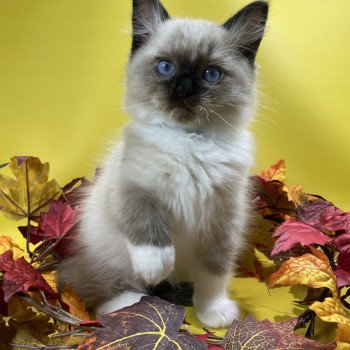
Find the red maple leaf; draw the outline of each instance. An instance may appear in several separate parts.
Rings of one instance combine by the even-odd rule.
[[[38,226],[36,226],[30,225],[30,243],[35,244],[36,244],[44,240],[44,238],[39,229]],[[18,229],[24,238],[26,239],[27,235],[27,226],[19,226]]]
[[[39,229],[43,235],[44,238],[49,241],[52,240],[57,240],[62,238],[69,232],[73,229],[77,222],[77,211],[73,209],[70,205],[62,201],[56,201],[52,200],[50,204],[49,211],[41,214],[39,225]]]
[[[76,227],[79,214],[78,210],[74,209],[61,198],[59,201],[51,201],[48,212],[42,213],[40,216],[40,220],[38,226],[31,226],[30,242],[36,244],[42,241],[49,242],[55,244],[53,251],[57,253],[62,258],[70,256],[74,253],[75,249],[73,244],[76,239],[77,233]],[[26,239],[27,233],[27,227],[25,226],[17,227]]]
[[[316,202],[311,203],[308,207],[302,209],[297,212],[297,216],[298,220],[310,225],[319,229],[333,231],[339,231],[343,230],[349,232],[350,232],[350,213],[346,212],[335,206],[331,203],[325,200],[321,200]]]
[[[335,272],[337,285],[338,287],[349,286],[350,284],[350,233],[344,233],[335,238],[334,242],[336,247],[340,251],[337,260],[337,268]]]
[[[26,261],[23,257],[15,260],[13,258],[13,253],[10,249],[0,256],[0,271],[4,273],[2,289],[4,294],[4,299],[7,303],[13,295],[18,292],[26,292],[30,290],[37,289],[47,292],[54,295],[55,293],[54,291],[41,275],[38,271],[36,271],[32,265]]]
[[[275,255],[283,251],[286,251],[294,247],[298,244],[302,246],[313,244],[324,245],[332,241],[332,238],[328,236],[318,229],[307,224],[291,219],[289,219],[276,229],[272,237],[279,237],[275,243],[274,247],[272,251],[272,255]]]

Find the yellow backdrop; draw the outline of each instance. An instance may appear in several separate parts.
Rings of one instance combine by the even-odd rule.
[[[62,185],[75,177],[83,175],[91,176],[105,148],[106,140],[116,135],[128,119],[122,112],[124,70],[130,45],[130,0],[0,0],[0,165],[14,155],[35,155],[51,163],[51,173]],[[265,168],[271,163],[281,158],[286,158],[289,184],[302,184],[307,191],[323,195],[345,209],[350,209],[349,186],[350,114],[349,110],[350,94],[350,0],[329,1],[323,0],[272,0],[268,29],[257,60],[261,67],[259,76],[261,105],[256,122],[253,126],[257,141],[257,169]],[[163,0],[171,15],[201,17],[222,22],[248,1],[227,0]],[[14,235],[16,225],[0,217],[0,234]]]

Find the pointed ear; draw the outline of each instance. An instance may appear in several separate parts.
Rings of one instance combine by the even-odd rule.
[[[263,36],[268,14],[268,3],[264,1],[255,1],[242,9],[227,21],[223,26],[226,29],[232,33],[233,41],[234,45],[245,58],[253,65],[255,60],[256,54]]]
[[[133,28],[132,48],[131,51],[133,53],[148,40],[149,36],[154,32],[159,24],[164,21],[170,18],[167,12],[160,2],[159,0],[133,0],[132,24]]]

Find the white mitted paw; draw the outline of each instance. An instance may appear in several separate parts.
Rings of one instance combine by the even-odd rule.
[[[99,316],[130,306],[140,301],[140,299],[144,296],[146,296],[146,294],[138,292],[128,291],[124,291],[110,299],[97,306],[96,311],[96,315]]]
[[[196,305],[196,315],[199,320],[204,324],[210,327],[215,328],[227,327],[231,324],[233,320],[239,318],[239,310],[235,302],[226,298],[220,298],[207,303],[204,305]]]
[[[140,246],[134,246],[129,243],[128,246],[130,256],[134,272],[137,277],[141,277],[145,282],[151,285],[155,285],[167,278],[174,268],[175,258],[175,251],[174,246],[161,247],[157,247],[148,245]]]

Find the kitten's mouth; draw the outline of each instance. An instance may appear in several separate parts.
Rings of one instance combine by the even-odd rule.
[[[172,118],[179,122],[184,123],[193,121],[195,118],[195,113],[193,109],[185,106],[179,106],[172,108],[172,109],[170,113]]]
[[[179,122],[184,123],[193,121],[196,118],[194,106],[187,101],[183,100],[184,101],[175,101],[177,102],[170,101],[168,105],[168,110],[172,119],[174,119]]]

